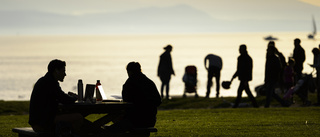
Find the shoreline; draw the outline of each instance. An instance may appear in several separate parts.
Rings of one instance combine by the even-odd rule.
[[[180,97],[173,97],[169,100],[165,99],[162,100],[162,104],[158,107],[158,110],[164,110],[187,109],[230,109],[236,98],[237,97],[229,97],[213,98],[209,98],[201,97],[196,98],[193,96],[187,96],[186,98],[182,98],[182,96]],[[5,101],[1,100],[0,103],[0,115],[24,115],[29,113],[29,101]],[[310,92],[309,97],[310,102],[311,100],[311,105],[303,105],[300,98],[296,96],[292,97],[295,102],[295,103],[288,107],[282,107],[279,102],[278,102],[273,99],[271,103],[270,108],[285,108],[308,107],[320,107],[315,105],[316,99],[316,94]],[[255,108],[251,105],[251,101],[246,97],[242,97],[241,103],[238,108],[264,109],[265,100],[265,96],[260,96],[255,98],[259,106],[259,108]]]

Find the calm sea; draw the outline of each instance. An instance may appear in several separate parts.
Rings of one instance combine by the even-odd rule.
[[[204,96],[206,91],[207,72],[204,67],[204,58],[207,54],[212,53],[221,56],[223,60],[223,65],[221,81],[230,80],[236,69],[237,58],[239,55],[238,48],[240,44],[246,44],[248,48],[249,53],[253,59],[254,66],[253,71],[253,79],[250,83],[251,90],[254,91],[254,87],[263,83],[264,77],[264,71],[267,41],[262,38],[270,33],[219,33],[215,34],[190,34],[168,35],[136,35],[72,36],[0,36],[0,100],[29,100],[34,83],[47,72],[47,64],[53,59],[60,59],[67,62],[67,76],[64,82],[60,83],[61,87],[65,92],[70,91],[76,93],[76,87],[78,79],[82,79],[85,84],[95,84],[96,80],[100,80],[107,95],[121,95],[122,86],[127,78],[127,74],[125,68],[128,62],[137,61],[142,65],[142,71],[160,87],[160,81],[157,75],[157,68],[159,60],[159,56],[164,52],[163,47],[170,43],[173,47],[172,56],[174,69],[177,74],[172,77],[170,95],[182,95],[184,87],[182,80],[184,69],[187,65],[195,65],[198,69],[198,92],[200,96]],[[319,39],[315,40],[310,40],[306,38],[307,33],[301,32],[288,32],[286,33],[271,33],[274,36],[280,39],[276,41],[276,47],[287,57],[291,56],[293,51],[293,40],[299,37],[302,41],[302,45],[306,52],[306,61],[304,67],[304,72],[308,73],[312,72],[312,68],[307,65],[313,63],[312,48],[317,47],[320,43]],[[235,96],[239,82],[238,80],[234,80],[229,90],[221,89],[221,96]],[[215,97],[215,84],[210,95]],[[242,96],[246,96],[244,92]]]

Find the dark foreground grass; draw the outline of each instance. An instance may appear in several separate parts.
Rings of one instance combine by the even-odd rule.
[[[294,107],[292,108],[243,108],[233,109],[229,108],[223,109],[202,109],[162,110],[158,112],[158,120],[156,126],[158,129],[158,133],[152,133],[151,136],[161,136],[165,137],[170,136],[179,136],[183,137],[190,136],[206,136],[210,137],[215,136],[300,136],[320,136],[320,107]],[[28,115],[2,115],[0,118],[0,137],[17,137],[17,135],[10,130],[15,127],[22,127],[29,126],[27,123]],[[91,115],[88,119],[94,119],[96,115]]]
[[[199,109],[177,110],[169,110],[160,111],[158,117],[158,121],[156,126],[160,132],[151,134],[154,136],[209,136],[217,136],[320,136],[320,108],[316,107],[297,107],[295,108],[259,108],[223,109]]]
[[[246,105],[242,108],[232,109],[231,104],[236,98],[228,97],[226,98],[213,99],[199,98],[175,98],[171,100],[164,100],[158,111],[156,128],[158,129],[158,133],[152,133],[151,136],[162,136],[164,137],[171,136],[175,137],[198,136],[210,137],[215,136],[293,136],[320,136],[320,107],[313,106],[305,107],[299,101],[299,99],[295,99],[297,103],[288,108],[280,107],[277,102],[272,102],[272,108],[263,108],[264,100],[265,97],[258,97],[257,101],[261,108],[251,108],[250,105]],[[28,127],[28,101],[0,101],[0,137],[16,137],[19,136],[10,130],[15,127]],[[94,119],[101,116],[99,115],[89,115],[88,119]],[[250,104],[250,102],[247,98],[243,98],[242,102],[245,104]],[[315,100],[314,96],[310,96],[311,101]]]

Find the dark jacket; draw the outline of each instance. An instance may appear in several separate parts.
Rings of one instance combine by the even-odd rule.
[[[58,105],[59,103],[66,104],[70,104],[75,102],[77,98],[74,98],[64,93],[61,88],[58,81],[56,81],[50,73],[47,73],[46,75],[38,80],[34,86],[30,100],[29,117],[29,124],[32,125],[36,125],[41,126],[47,129],[53,129],[54,127],[54,120],[57,113]]]
[[[133,107],[127,112],[126,117],[127,118],[132,122],[135,127],[151,127],[155,125],[156,120],[157,108],[161,103],[161,98],[154,82],[141,73],[140,73],[133,76],[129,77],[123,86],[122,95],[124,103],[125,102],[129,102],[133,103]]]
[[[266,63],[265,68],[265,80],[266,84],[268,82],[277,82],[280,78],[280,74],[282,70],[281,68],[281,64],[278,56],[274,54],[272,55],[267,55]]]
[[[305,60],[305,50],[300,46],[296,46],[294,49],[293,57],[295,60],[294,71],[297,72],[301,72],[303,69],[303,64]]]
[[[172,75],[170,74],[174,74],[173,66],[172,64],[172,60],[171,56],[170,51],[165,51],[160,57],[160,59],[158,67],[158,76],[163,77],[163,76],[166,77]]]
[[[241,82],[242,81],[251,81],[252,79],[252,70],[253,66],[252,59],[248,54],[242,54],[238,57],[237,70],[234,75],[233,77],[239,76],[238,77]]]

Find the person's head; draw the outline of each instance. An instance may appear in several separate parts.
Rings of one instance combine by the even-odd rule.
[[[276,48],[273,46],[268,46],[267,51],[267,55],[269,56],[270,55],[274,55],[276,51]]]
[[[289,58],[288,65],[288,66],[293,67],[295,65],[295,61],[294,58]]]
[[[53,60],[49,63],[47,69],[48,67],[48,73],[51,73],[57,81],[59,81],[63,82],[65,75],[66,77],[66,73],[65,70],[66,72],[65,66],[66,68],[66,63],[65,61],[61,61],[61,60],[56,59],[54,60]]]
[[[128,63],[128,64],[126,68],[129,78],[130,77],[137,74],[141,73],[141,64],[140,66],[139,62],[132,62]]]
[[[245,44],[241,44],[243,45],[240,45],[239,50],[240,54],[243,54],[247,53],[247,48]]]
[[[319,55],[320,53],[320,52],[318,48],[314,48],[313,47],[312,52],[314,55]]]
[[[269,41],[268,46],[268,47],[271,46],[275,47],[275,42],[273,41]]]
[[[297,39],[294,39],[294,45],[296,46],[300,46],[301,40],[299,38],[295,38]]]
[[[171,45],[167,45],[167,46],[163,48],[167,51],[172,51],[172,46]]]

